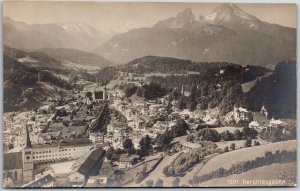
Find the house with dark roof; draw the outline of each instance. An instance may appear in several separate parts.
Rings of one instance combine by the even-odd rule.
[[[17,152],[15,153],[6,153],[4,154],[3,167],[3,178],[7,178],[11,179],[14,186],[19,185],[21,185],[23,181],[23,167],[22,152]]]
[[[70,186],[75,187],[83,187],[86,183],[89,177],[90,176],[97,175],[101,166],[102,163],[105,156],[105,152],[101,147],[93,149],[86,154],[81,157],[72,165],[72,169],[69,175],[69,182]]]

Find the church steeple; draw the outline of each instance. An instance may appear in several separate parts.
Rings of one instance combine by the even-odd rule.
[[[27,125],[26,124],[25,138],[25,148],[32,148],[32,147],[31,143],[28,129]]]

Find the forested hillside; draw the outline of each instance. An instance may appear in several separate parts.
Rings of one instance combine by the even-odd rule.
[[[296,69],[295,61],[290,60],[278,64],[275,69],[273,74],[267,77],[261,78],[248,93],[242,92],[241,84],[257,79],[271,70],[258,66],[242,66],[225,62],[221,63],[197,63],[185,60],[163,57],[148,56],[142,58],[136,59],[123,66],[118,67],[116,70],[133,73],[144,76],[146,74],[160,72],[167,75],[152,75],[147,77],[147,81],[151,81],[151,87],[158,87],[153,89],[145,85],[139,88],[132,86],[126,86],[125,90],[130,95],[136,93],[142,97],[147,98],[160,97],[153,92],[162,92],[161,90],[169,91],[171,98],[178,101],[178,109],[187,109],[194,110],[198,104],[201,109],[218,107],[223,115],[233,109],[234,106],[241,106],[254,111],[259,111],[264,104],[270,113],[269,117],[282,118],[295,118],[296,88]],[[192,94],[188,96],[181,95],[181,88],[183,87]],[[110,75],[115,76],[115,72]],[[159,94],[161,96],[167,93]]]
[[[62,79],[57,77],[50,71],[41,69],[42,68],[32,67],[21,63],[4,52],[4,107],[4,111],[11,111],[17,109],[17,105],[18,105],[24,101],[24,99],[30,99],[34,96],[39,97],[39,94],[47,95],[47,93],[43,91],[39,82],[43,82],[48,83],[54,86],[65,89],[71,89],[72,85],[68,82]],[[35,92],[34,95],[26,94],[26,93],[29,88],[31,92]],[[33,91],[36,89],[40,89],[40,91]]]
[[[258,81],[254,87],[246,94],[250,108],[254,111],[259,111],[263,105],[269,112],[270,116],[274,116],[276,118],[296,118],[296,86],[297,88],[296,79],[296,60],[288,60],[278,64],[275,69],[273,74],[269,76]]]

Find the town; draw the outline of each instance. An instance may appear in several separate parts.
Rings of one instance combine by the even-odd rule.
[[[145,3],[127,2],[51,1],[32,2],[15,0],[3,2],[3,129],[3,177],[2,186],[9,189],[30,188],[148,188],[267,187],[295,187],[297,183],[297,50],[297,7],[295,3],[262,4],[246,3],[149,2]]]
[[[267,136],[267,132],[276,131],[283,136],[289,136],[295,128],[286,122],[281,120],[267,119],[268,111],[263,107],[260,112],[255,114],[243,108],[235,108],[225,116],[221,116],[217,108],[202,110],[198,108],[192,112],[187,109],[180,110],[176,107],[178,100],[169,101],[169,95],[149,101],[137,96],[129,98],[125,96],[125,92],[118,87],[108,88],[99,84],[81,80],[77,83],[82,86],[82,90],[72,90],[68,97],[63,97],[58,94],[51,97],[46,98],[48,104],[32,111],[20,112],[5,112],[4,117],[4,184],[8,187],[91,187],[148,186],[178,186],[177,179],[163,183],[159,176],[161,172],[160,166],[164,167],[163,173],[167,176],[178,176],[183,177],[182,186],[189,184],[190,178],[189,173],[194,171],[192,164],[177,171],[170,172],[170,164],[175,162],[180,156],[196,151],[203,154],[205,149],[211,148],[211,152],[202,157],[202,162],[209,160],[218,154],[246,147],[265,145],[269,143],[268,138],[262,139],[263,132]],[[191,92],[182,87],[179,91],[182,95],[190,96]],[[224,121],[233,121],[240,126],[224,126]],[[147,82],[139,81],[135,82],[127,82],[141,86]]]

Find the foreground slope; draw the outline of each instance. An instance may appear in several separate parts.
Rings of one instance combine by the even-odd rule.
[[[266,151],[270,151],[274,153],[274,152],[278,150],[281,151],[285,150],[289,151],[293,151],[296,150],[296,146],[297,146],[296,140],[290,140],[292,141],[287,141],[272,143],[260,146],[245,148],[233,151],[228,152],[217,156],[208,161],[206,165],[204,165],[204,166],[198,175],[202,175],[207,174],[211,172],[220,168],[229,169],[233,164],[237,164],[244,161],[252,160],[258,157],[264,156]]]

